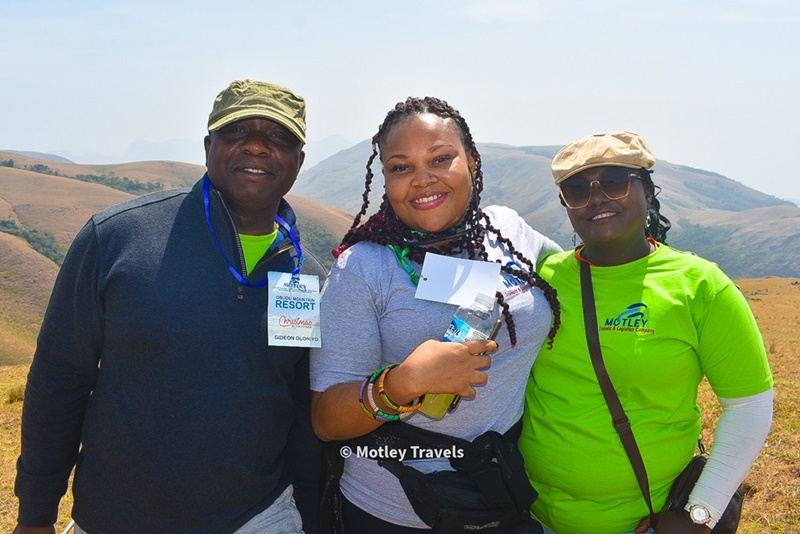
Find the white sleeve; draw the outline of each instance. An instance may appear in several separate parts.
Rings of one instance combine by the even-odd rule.
[[[514,210],[505,206],[491,205],[482,210],[488,215],[495,226],[503,229],[504,237],[511,240],[517,250],[529,259],[537,270],[548,256],[564,250],[554,241],[535,230]]]
[[[719,520],[731,497],[746,476],[760,451],[769,433],[772,421],[774,392],[772,388],[762,393],[742,398],[718,398],[723,410],[716,427],[713,445],[706,465],[688,500],[690,504],[701,504],[707,507],[715,524]]]
[[[556,242],[545,236],[543,236],[543,245],[537,258],[536,264],[537,270],[541,267],[547,257],[553,254],[559,253],[563,251],[563,249]]]

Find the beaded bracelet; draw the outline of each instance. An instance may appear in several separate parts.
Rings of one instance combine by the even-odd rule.
[[[372,395],[372,387],[375,380],[379,375],[385,371],[386,366],[383,366],[370,375],[365,378],[360,388],[359,395],[359,402],[366,415],[376,420],[384,422],[400,420],[402,414],[390,414],[382,411],[374,402]],[[367,390],[368,402],[374,407],[372,411],[368,408],[364,402],[364,396],[365,390]]]
[[[374,400],[373,393],[374,383],[369,383],[367,387],[367,396],[370,402],[370,405],[375,409],[376,419],[380,420],[384,419],[392,421],[402,420],[413,414],[411,412],[403,412],[396,414],[392,414],[384,412],[378,407]]]
[[[420,408],[425,395],[415,399],[405,405],[401,405],[391,400],[385,390],[384,381],[389,371],[399,365],[395,363],[388,366],[386,368],[379,376],[377,384],[379,395],[385,404],[392,409],[399,412],[404,413],[414,412]]]
[[[418,408],[418,406],[410,410],[401,411],[399,414],[394,414],[383,412],[374,400],[373,390],[375,383],[379,382],[379,391],[385,376],[391,368],[395,367],[399,364],[393,364],[388,366],[382,366],[370,375],[366,377],[361,386],[359,394],[359,401],[362,408],[368,416],[379,421],[395,421],[402,420],[413,414]],[[424,396],[412,401],[420,405]],[[366,405],[364,401],[365,392],[371,411]],[[386,404],[393,408],[392,404],[388,403]]]
[[[380,409],[380,408],[377,404],[374,399],[373,392],[373,383],[369,382],[367,385],[366,394],[366,398],[373,413],[377,413]]]

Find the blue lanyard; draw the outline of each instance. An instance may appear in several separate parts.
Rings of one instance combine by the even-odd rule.
[[[203,190],[203,196],[205,216],[207,224],[215,243],[229,270],[236,280],[243,285],[256,288],[265,286],[267,282],[268,278],[266,277],[262,280],[254,284],[247,280],[231,262],[225,254],[212,224],[210,214],[210,197],[209,193],[210,181],[206,173],[204,177]],[[300,270],[304,259],[299,239],[290,226],[283,218],[276,214],[275,220],[288,234],[297,253],[289,258],[283,269],[284,272],[292,260],[297,259],[297,264],[292,271],[292,278],[295,279],[299,276]]]
[[[290,257],[282,270],[284,273],[286,268],[293,259],[297,259],[297,265],[292,270],[292,279],[295,280],[299,277],[301,267],[304,261],[304,258],[299,238],[293,231],[291,227],[283,218],[276,214],[275,220],[288,234],[292,242],[294,248],[297,254]]]

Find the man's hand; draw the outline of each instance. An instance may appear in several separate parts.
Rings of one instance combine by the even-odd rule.
[[[689,519],[688,513],[684,511],[678,512],[661,512],[655,515],[656,521],[655,534],[710,534],[711,530],[708,526],[696,524]],[[637,534],[645,534],[651,526],[650,515],[642,519],[637,527],[634,531]]]
[[[41,527],[30,527],[18,524],[14,530],[12,534],[55,534],[55,526]]]

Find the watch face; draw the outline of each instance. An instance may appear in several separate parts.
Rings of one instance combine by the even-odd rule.
[[[706,524],[710,518],[710,514],[708,510],[704,507],[699,505],[694,505],[689,509],[690,517],[694,523],[699,524]]]

